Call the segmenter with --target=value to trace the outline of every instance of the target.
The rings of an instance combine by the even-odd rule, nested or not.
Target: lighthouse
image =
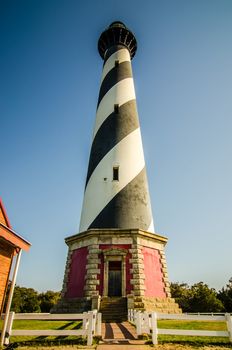
[[[137,51],[137,42],[135,36],[122,22],[117,21],[112,23],[100,36],[98,43],[98,50],[103,62],[103,66],[93,134],[84,192],[79,232],[65,239],[68,249],[62,293],[62,298],[55,311],[76,312],[97,308],[103,312],[103,320],[120,320],[126,317],[127,308],[154,310],[161,312],[180,312],[178,306],[171,297],[164,249],[167,242],[167,238],[155,232],[148,185],[142,141],[139,121],[131,62]]]
[[[136,99],[131,64],[131,60],[136,53],[137,45],[134,35],[120,22],[113,22],[108,29],[101,34],[98,44],[98,50],[104,62],[94,130],[86,182],[80,226],[80,232],[93,228],[111,228],[126,229],[139,228],[150,232],[154,232],[152,215],[147,180],[141,135],[136,103]]]

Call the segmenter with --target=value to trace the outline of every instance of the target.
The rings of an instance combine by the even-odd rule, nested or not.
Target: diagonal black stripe
[[[94,170],[104,156],[119,142],[130,133],[139,127],[138,115],[137,113],[136,100],[131,100],[119,107],[118,115],[114,112],[110,114],[100,127],[93,141],[91,149],[88,170],[87,174],[86,185],[87,185],[89,179]]]
[[[100,92],[99,91],[98,105],[97,103],[98,106],[104,96],[115,84],[124,79],[132,77],[132,73],[131,64],[129,61],[124,61],[110,70],[105,77],[101,85]]]
[[[145,168],[126,186],[112,199],[89,226],[88,229],[95,228],[110,228],[131,229],[136,228],[144,230],[148,230],[151,222],[152,216],[147,180],[146,172]]]

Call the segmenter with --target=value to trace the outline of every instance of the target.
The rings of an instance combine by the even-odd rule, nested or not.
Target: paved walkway
[[[135,327],[128,322],[124,322],[120,323],[102,323],[102,337],[105,341],[110,340],[116,340],[114,339],[121,340],[126,339],[130,340],[134,340],[137,339],[136,330],[135,332]]]
[[[102,323],[102,334],[103,342],[97,346],[97,350],[147,350],[152,348],[148,345],[144,345],[144,340],[138,340],[136,335],[135,328],[128,322],[121,323]]]
[[[152,348],[148,345],[141,345],[137,344],[133,345],[131,343],[130,345],[126,344],[119,344],[115,345],[109,344],[101,344],[99,345],[98,345],[96,350],[151,350]]]

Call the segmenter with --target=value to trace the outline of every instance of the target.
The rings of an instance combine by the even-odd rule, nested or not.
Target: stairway
[[[127,320],[127,298],[125,297],[103,297],[101,301],[100,307],[100,311],[102,314],[102,321],[107,323],[116,322],[122,322]]]

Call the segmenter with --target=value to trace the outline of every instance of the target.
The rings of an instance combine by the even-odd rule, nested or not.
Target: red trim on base
[[[166,298],[165,287],[163,280],[164,275],[163,277],[162,265],[160,259],[160,254],[159,250],[151,248],[145,247],[143,247],[142,251],[144,259],[144,263],[145,285],[145,296],[157,297]]]
[[[69,277],[68,275],[68,280],[67,291],[65,295],[67,298],[84,297],[84,291],[85,281],[86,269],[87,259],[88,249],[87,247],[83,247],[77,249],[73,251],[71,259]]]

